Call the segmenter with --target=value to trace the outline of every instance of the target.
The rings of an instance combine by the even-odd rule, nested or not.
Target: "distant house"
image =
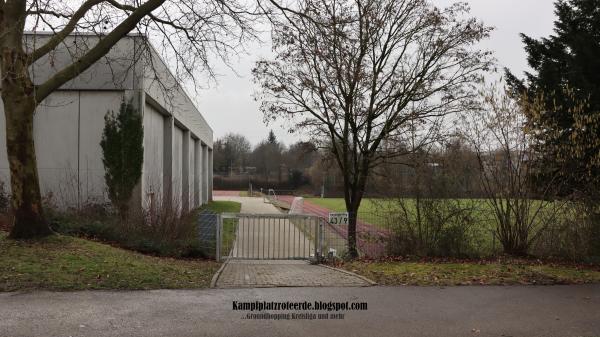
[[[108,110],[118,111],[121,101],[130,99],[143,117],[144,133],[144,152],[143,173],[140,185],[134,196],[142,203],[151,198],[171,198],[184,208],[194,208],[212,199],[212,161],[213,131],[197,108],[153,48],[147,42],[143,36],[132,35],[122,39],[108,54],[89,69],[44,100],[37,109],[34,121],[35,143],[41,187],[43,195],[52,195],[53,201],[62,206],[75,206],[83,203],[107,201],[100,142],[104,126],[104,117]],[[72,62],[73,56],[96,43],[100,37],[89,34],[76,34],[67,38],[62,46],[34,64],[31,69],[33,80],[37,85]],[[0,179],[7,182],[10,177],[6,149],[4,108],[0,105]],[[41,33],[30,33],[25,36],[26,45],[40,44],[52,35]]]

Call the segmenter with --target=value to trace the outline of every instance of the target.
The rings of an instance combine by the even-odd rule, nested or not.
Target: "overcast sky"
[[[288,144],[301,139],[300,135],[290,135],[282,124],[264,125],[262,114],[259,110],[259,102],[254,101],[253,96],[255,89],[252,79],[251,69],[258,58],[269,56],[271,46],[267,43],[254,43],[248,47],[248,54],[239,56],[231,62],[231,66],[236,70],[237,74],[219,63],[214,65],[220,75],[217,84],[212,84],[210,88],[198,90],[196,102],[199,108],[214,130],[215,140],[229,132],[244,134],[253,145],[266,138],[269,129],[273,129],[278,139]],[[482,43],[482,48],[494,51],[500,66],[509,68],[519,75],[528,68],[525,55],[519,34],[521,32],[533,37],[541,37],[551,34],[555,18],[553,0],[466,0],[471,6],[471,14],[481,20],[487,25],[495,28],[490,38]],[[432,0],[437,6],[444,7],[455,2],[454,0]],[[195,95],[192,90],[190,94]]]

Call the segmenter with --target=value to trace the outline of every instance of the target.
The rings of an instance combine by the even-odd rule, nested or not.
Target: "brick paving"
[[[322,266],[318,265],[311,265],[308,261],[292,260],[230,260],[222,271],[216,283],[216,288],[241,288],[264,287],[345,287],[353,286],[358,287],[371,285],[370,283],[356,276]]]

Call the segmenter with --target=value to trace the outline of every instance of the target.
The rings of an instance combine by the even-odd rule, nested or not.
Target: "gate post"
[[[322,250],[322,222],[320,217],[314,217],[315,223],[315,258],[317,262],[321,262]]]
[[[223,220],[221,214],[217,214],[216,231],[215,235],[216,243],[216,261],[220,263],[221,257],[221,250],[222,228]]]
[[[322,260],[324,255],[325,257],[324,251],[323,253],[324,245],[324,239],[325,235],[324,230],[325,221],[324,218],[319,218],[319,232],[320,234],[319,238],[320,256]]]

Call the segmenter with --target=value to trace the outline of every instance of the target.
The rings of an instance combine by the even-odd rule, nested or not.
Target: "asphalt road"
[[[92,291],[61,293],[41,292],[0,294],[0,336],[62,336],[285,336],[471,336],[600,336],[600,285],[583,286],[521,287],[452,287],[448,288],[412,287],[217,289],[173,291],[168,290],[127,292]],[[233,311],[233,301],[256,301],[334,301],[366,302],[369,310],[346,312],[343,320],[267,320],[245,319],[247,311]],[[305,312],[301,311],[279,311],[285,313]]]

